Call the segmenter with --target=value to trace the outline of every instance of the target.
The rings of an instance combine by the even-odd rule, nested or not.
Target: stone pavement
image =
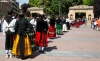
[[[25,60],[23,61],[100,61],[100,31],[95,31],[91,29],[90,25],[83,25],[79,28],[72,28],[72,30],[68,30],[68,31],[63,34],[65,35],[57,35],[57,38],[55,39],[49,39],[49,45],[46,49],[45,47],[45,53],[38,53],[37,51],[33,52],[33,53],[32,57]],[[0,34],[0,61],[22,61],[21,59],[15,58],[5,58],[4,44],[5,40],[4,40],[5,38],[3,34],[1,32]]]

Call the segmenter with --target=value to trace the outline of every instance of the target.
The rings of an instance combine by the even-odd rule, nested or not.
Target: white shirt
[[[94,25],[97,25],[97,21],[94,21]]]
[[[33,19],[29,22],[33,25],[33,29],[36,25],[38,23],[34,20],[36,19]]]
[[[47,21],[48,25],[50,21],[49,18],[48,18],[43,21]]]
[[[9,25],[6,21],[5,19],[3,23],[3,27],[2,30],[3,28],[3,33],[5,33],[8,29],[12,32],[15,32],[14,26],[15,28],[16,19],[13,19],[10,23]],[[9,27],[11,28],[8,28]]]
[[[66,20],[66,22],[72,23],[71,22],[71,21],[68,17]]]

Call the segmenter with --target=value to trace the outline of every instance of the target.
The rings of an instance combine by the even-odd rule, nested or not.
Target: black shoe
[[[44,51],[42,51],[40,52],[44,53]]]
[[[27,57],[24,57],[20,59],[24,60],[27,59],[25,58]]]
[[[40,49],[38,52],[44,53],[44,51],[40,51]]]

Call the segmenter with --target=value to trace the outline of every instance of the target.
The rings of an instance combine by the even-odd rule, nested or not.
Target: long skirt
[[[36,31],[35,44],[37,46],[41,46],[42,47],[46,46],[47,48],[48,44],[47,33],[44,31],[38,32],[40,31]]]
[[[35,40],[34,42],[35,32],[33,27],[29,33],[28,31],[28,36],[31,43],[32,50],[36,49],[35,48],[35,43],[34,45]]]
[[[79,26],[79,23],[75,23],[75,27],[78,28],[79,28],[80,24]]]
[[[62,34],[62,24],[57,24],[56,27],[56,31],[58,35]]]
[[[63,31],[67,31],[67,29],[66,24],[63,24]]]
[[[56,30],[55,26],[51,26],[50,24],[48,31],[48,38],[52,38],[56,37]]]
[[[20,45],[21,41],[20,43],[21,39],[20,41],[20,36],[17,34],[15,39],[14,42],[12,50],[12,54],[16,56],[21,56],[21,53],[25,54],[24,55],[24,57],[32,54],[32,50],[30,41],[28,35],[25,36],[24,39],[23,45]],[[21,46],[24,46],[24,48],[22,52],[20,48],[21,48]]]

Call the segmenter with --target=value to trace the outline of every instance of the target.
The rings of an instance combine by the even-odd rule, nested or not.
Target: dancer
[[[36,31],[35,42],[36,46],[40,47],[39,48],[39,52],[44,52],[44,47],[46,46],[47,48],[48,44],[47,36],[48,26],[47,21],[44,21],[44,17],[46,16],[42,15],[41,14],[41,18],[38,22],[37,20]]]
[[[56,36],[56,29],[55,25],[56,21],[55,16],[53,15],[50,20],[50,23],[48,31],[48,38],[55,38]]]
[[[19,20],[16,21],[15,28],[15,33],[17,34],[15,39],[14,42],[12,52],[13,55],[18,56],[22,59],[23,59],[32,54],[32,50],[30,41],[26,30],[28,29],[26,28],[32,29],[33,28],[31,24],[24,18],[24,14],[20,13],[19,16]],[[29,30],[28,32],[30,32]]]
[[[12,15],[13,11],[11,10],[12,11],[8,11],[8,15],[6,19],[4,20],[3,25],[3,33],[6,37],[5,43],[6,57],[7,59],[8,57],[11,58],[12,56],[12,52],[11,54],[13,43],[13,35],[15,31],[14,29],[16,21],[16,20],[12,18]]]

